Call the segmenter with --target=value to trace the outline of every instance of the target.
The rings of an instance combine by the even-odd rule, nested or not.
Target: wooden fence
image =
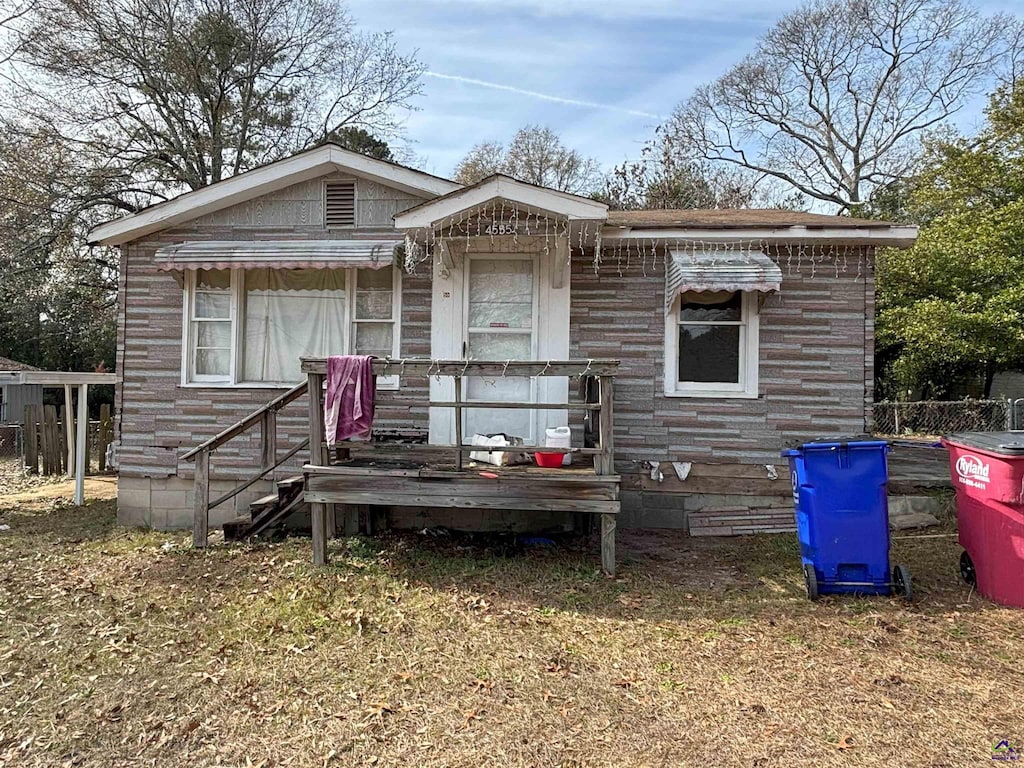
[[[28,405],[25,409],[24,440],[24,466],[30,474],[57,475],[74,473],[74,438],[77,423],[60,419],[57,407],[52,405]],[[102,404],[100,408],[100,420],[88,422],[87,430],[85,466],[87,473],[91,472],[94,464],[99,472],[105,472],[107,447],[113,439],[113,424],[109,404]]]

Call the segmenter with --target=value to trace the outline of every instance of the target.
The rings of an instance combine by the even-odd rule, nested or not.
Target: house
[[[0,356],[0,425],[20,425],[24,424],[25,405],[42,405],[42,386],[37,384],[28,384],[22,383],[20,373],[27,371],[39,371],[36,367]]]
[[[794,439],[864,432],[873,397],[873,257],[876,247],[909,247],[917,228],[876,221],[783,210],[610,211],[603,203],[496,175],[470,187],[326,144],[102,225],[91,232],[92,242],[121,248],[116,404],[120,523],[167,528],[199,525],[198,508],[215,525],[247,513],[288,469],[287,462],[218,505],[199,495],[229,493],[291,446],[291,466],[331,464],[305,409],[284,404],[305,402],[306,391],[292,386],[316,375],[326,354],[361,353],[377,355],[381,430],[420,434],[431,447],[467,442],[473,434],[506,433],[540,445],[546,429],[569,423],[568,410],[600,408],[579,397],[599,360],[609,402],[600,446],[577,429],[573,444],[613,462],[599,473],[616,479],[606,496],[623,525],[687,528],[693,534],[785,530],[792,526],[788,473],[778,460],[779,448]],[[388,525],[461,524],[454,512],[424,508],[414,514],[384,510]],[[467,525],[525,526],[527,518],[474,510]],[[407,483],[408,473],[379,471],[373,482],[383,490]],[[316,520],[331,497],[307,489]],[[350,489],[357,504],[369,504],[364,490]],[[311,437],[308,460],[295,448]],[[541,406],[501,409],[503,402]]]

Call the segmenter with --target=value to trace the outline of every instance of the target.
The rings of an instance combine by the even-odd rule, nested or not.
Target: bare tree
[[[527,126],[517,131],[507,148],[499,142],[486,142],[475,146],[456,168],[455,177],[461,183],[472,184],[494,173],[500,172],[526,182],[577,194],[589,194],[597,189],[600,181],[600,167],[597,161],[564,146],[558,136],[549,127]]]
[[[362,127],[387,136],[397,127],[394,109],[408,107],[410,99],[419,92],[420,63],[399,53],[390,35],[361,35],[336,0],[36,0],[28,28],[38,34],[28,40],[16,60],[28,75],[6,110],[24,130],[26,125],[44,125],[71,145],[104,158],[136,183],[158,190],[196,189],[305,147],[347,126]]]
[[[638,160],[626,161],[612,168],[605,177],[598,197],[614,209],[720,209],[757,207],[799,209],[804,207],[804,197],[799,192],[781,190],[779,184],[752,170],[691,157],[682,154],[659,130],[655,138],[645,144]]]
[[[1005,17],[988,17],[958,0],[815,0],[781,19],[759,43],[755,51],[719,79],[701,87],[675,111],[666,128],[666,136],[684,155],[692,152],[700,159],[734,165],[780,180],[810,197],[847,210],[860,207],[875,186],[903,177],[912,162],[919,134],[956,113],[971,95],[982,89],[1005,57],[1007,46],[1003,29],[1012,21]]]

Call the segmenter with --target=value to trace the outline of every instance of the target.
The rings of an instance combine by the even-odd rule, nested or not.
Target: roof
[[[650,210],[609,211],[606,226],[654,228],[745,228],[790,227],[797,226],[811,228],[890,228],[898,225],[884,221],[780,209],[718,209],[712,210],[690,209],[652,209]]]
[[[904,248],[912,246],[918,236],[918,227],[876,220],[778,209],[732,209],[714,210],[667,209],[663,210],[610,211],[601,235],[606,239],[625,240],[631,239],[677,241],[735,241],[797,244],[806,243],[859,244],[875,246]]]
[[[497,198],[572,219],[591,219],[603,221],[607,214],[607,205],[591,198],[527,183],[502,174],[494,174],[470,186],[455,190],[401,212],[395,216],[396,227],[403,229],[429,226],[459,212],[482,205]]]
[[[17,371],[39,371],[40,369],[34,366],[16,361],[5,357],[0,357],[0,371],[6,372]]]
[[[336,144],[326,143],[283,159],[261,166],[205,187],[150,206],[134,214],[99,225],[89,232],[88,239],[91,244],[115,245],[125,243],[143,236],[258,197],[294,184],[339,171],[380,182],[420,197],[431,198],[461,189],[458,183],[395,163],[374,158],[345,149]]]

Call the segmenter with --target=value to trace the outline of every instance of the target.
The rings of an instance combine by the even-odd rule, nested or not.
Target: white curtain
[[[343,353],[345,349],[346,270],[290,270],[256,269],[245,272],[245,320],[244,377],[246,381],[296,383],[301,381],[300,356],[324,356]]]

